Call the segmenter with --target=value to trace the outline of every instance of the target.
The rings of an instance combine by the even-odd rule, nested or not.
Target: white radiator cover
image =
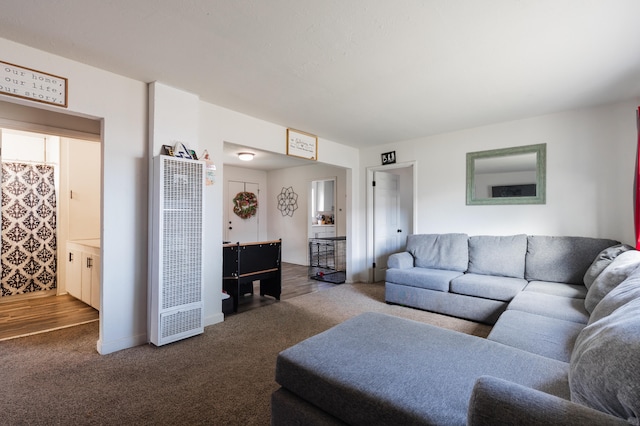
[[[154,175],[152,199],[152,246],[149,297],[149,341],[158,346],[203,333],[204,329],[203,296],[203,232],[204,210],[203,191],[205,183],[205,162],[190,160],[161,155],[154,159]]]

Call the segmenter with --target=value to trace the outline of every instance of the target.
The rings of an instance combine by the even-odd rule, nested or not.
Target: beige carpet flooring
[[[485,337],[491,328],[476,323],[384,303],[384,286],[380,284],[344,284],[330,289],[308,294],[229,317],[222,323],[206,327],[204,334],[162,347],[145,345],[102,356],[95,351],[98,332],[98,322],[42,334],[0,342],[0,423],[10,425],[109,425],[268,425],[270,420],[270,394],[279,387],[274,380],[276,355],[283,349],[365,311],[381,312]]]

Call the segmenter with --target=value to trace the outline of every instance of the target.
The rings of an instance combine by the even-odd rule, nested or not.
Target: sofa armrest
[[[537,390],[498,378],[483,376],[477,379],[471,395],[468,411],[467,425],[471,426],[498,425],[582,425],[630,425],[625,420],[607,414]]]
[[[389,268],[406,269],[410,268],[414,266],[414,257],[408,252],[402,252],[398,253],[394,253],[388,257],[387,266]]]

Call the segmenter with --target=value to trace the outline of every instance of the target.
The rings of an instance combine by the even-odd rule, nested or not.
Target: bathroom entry
[[[0,298],[1,302],[41,296],[54,296],[66,293],[66,242],[70,236],[81,238],[89,236],[99,239],[100,205],[100,143],[58,137],[51,135],[6,129],[0,129],[0,136],[2,168],[2,229],[1,240],[2,248],[0,282],[1,291]],[[92,206],[83,213],[69,214],[70,180],[74,175],[76,181],[85,186],[92,184],[90,196],[84,189],[76,192],[82,204]],[[84,170],[79,177],[77,168]],[[78,226],[86,231],[77,232]]]

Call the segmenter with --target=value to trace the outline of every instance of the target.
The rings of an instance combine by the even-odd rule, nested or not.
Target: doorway
[[[390,254],[402,251],[406,248],[406,237],[414,232],[416,215],[415,210],[416,189],[415,178],[416,165],[412,162],[388,166],[372,167],[367,169],[367,185],[368,189],[367,206],[367,216],[368,220],[367,233],[367,250],[370,268],[369,280],[373,282],[384,281],[387,267],[387,260]]]
[[[240,242],[252,242],[259,241],[259,215],[257,213],[258,200],[260,191],[258,183],[234,181],[229,180],[228,183],[228,194],[232,202],[228,204],[227,221],[226,240],[233,243]],[[255,208],[250,210],[255,199]]]
[[[86,135],[88,140],[66,137],[72,134],[76,137],[86,136],[81,132],[58,129],[54,127],[12,120],[0,116],[0,142],[2,146],[3,198],[9,201],[2,210],[2,228],[12,230],[12,234],[2,233],[2,252],[8,255],[2,257],[2,294],[0,298],[0,314],[12,310],[12,321],[3,322],[3,339],[38,333],[99,320],[99,287],[93,305],[68,294],[67,265],[67,242],[72,238],[93,238],[100,247],[101,149],[98,135]],[[69,188],[75,189],[74,207],[69,208],[73,192]],[[89,171],[90,175],[77,173],[79,167]],[[69,182],[73,176],[83,189]],[[90,207],[83,211],[77,209],[77,205]],[[16,112],[3,108],[1,112]],[[22,310],[30,314],[21,317]],[[86,146],[89,150],[82,150]]]

